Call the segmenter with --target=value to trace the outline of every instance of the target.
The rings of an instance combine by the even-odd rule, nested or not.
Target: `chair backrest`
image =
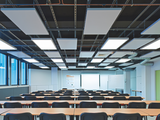
[[[22,100],[22,97],[20,96],[12,96],[11,95],[10,100]]]
[[[142,98],[140,97],[129,97],[128,101],[129,100],[142,100]]]
[[[129,94],[118,94],[121,96],[129,96]]]
[[[35,93],[35,96],[44,96],[44,93]]]
[[[91,99],[96,100],[102,100],[106,99],[102,96],[93,96],[93,98]]]
[[[41,113],[39,117],[40,117],[40,120],[66,120],[66,116],[63,114],[53,114]]]
[[[4,108],[22,108],[22,107],[21,103],[17,102],[12,103],[14,102],[10,103],[12,102],[5,102],[4,104]]]
[[[138,113],[131,114],[119,113],[115,113],[113,116],[113,120],[142,120],[141,115]]]
[[[126,97],[122,96],[119,97],[117,96],[112,98],[114,99],[112,100],[126,100]]]
[[[80,96],[88,96],[88,93],[80,93]]]
[[[63,96],[59,97],[59,100],[72,100],[71,97],[67,96]]]
[[[40,93],[41,92],[45,92],[42,90],[38,90],[40,91],[36,91]]]
[[[44,100],[56,100],[56,97],[50,96],[46,97],[45,95]]]
[[[116,96],[118,94],[116,93],[108,93],[107,97],[108,96]]]
[[[2,108],[2,105],[0,103],[0,108]]]
[[[33,107],[31,108],[48,108],[49,106],[50,105],[46,102],[32,102],[31,106]]]
[[[84,91],[77,91],[80,93],[87,93]]]
[[[23,96],[32,96],[32,95],[28,93],[24,93],[24,94],[21,95]]]
[[[87,96],[80,96],[79,95],[78,100],[89,100],[89,97]]]
[[[102,92],[104,90],[97,90],[97,92]]]
[[[67,102],[53,102],[52,104],[52,108],[69,108],[69,103]]]
[[[160,120],[160,114],[158,114],[156,118],[156,120]]]
[[[99,93],[91,93],[92,96],[99,96],[101,94]]]
[[[51,94],[51,96],[60,96],[60,94],[58,93],[53,93],[55,94]]]
[[[32,120],[32,114],[31,113],[27,113],[15,114],[8,113],[4,116],[4,120]]]
[[[80,108],[97,108],[97,103],[95,102],[80,102]]]
[[[70,92],[68,93],[69,92],[63,94],[65,96],[72,96],[72,92],[71,94]]]
[[[54,92],[51,90],[46,90],[46,92]]]
[[[25,96],[24,99],[27,100],[36,100],[36,96]]]
[[[146,103],[144,102],[131,102],[128,104],[128,108],[146,108]]]
[[[112,102],[114,103],[109,102],[105,102],[103,103],[102,104],[102,108],[120,108],[120,104],[117,102]]]
[[[148,107],[149,108],[159,109],[160,107],[160,103],[150,103]]]
[[[100,113],[82,113],[80,116],[80,120],[107,120],[108,118],[107,114],[102,112]]]

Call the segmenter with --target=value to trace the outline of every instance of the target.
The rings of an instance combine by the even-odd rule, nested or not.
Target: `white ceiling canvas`
[[[106,62],[111,63],[116,61],[118,59],[107,59],[103,62]]]
[[[100,52],[97,52],[96,56],[95,54],[95,58],[105,58],[111,54],[113,53],[110,51],[103,51],[105,52],[101,51]]]
[[[160,35],[160,17],[157,21],[152,24],[147,28],[145,30],[141,32],[141,35]]]
[[[67,58],[65,59],[67,63],[76,63],[76,58]]]
[[[160,55],[160,51],[155,51],[148,53],[140,57],[144,58],[142,57],[146,58],[150,58],[155,57],[159,55]]]
[[[75,66],[68,66],[69,69],[75,69],[77,67]]]
[[[139,48],[154,40],[154,38],[135,38],[133,39],[128,43],[121,48],[122,49],[133,49],[134,50]]]
[[[85,21],[84,34],[92,35],[97,34],[101,35],[106,34],[107,34],[109,30],[115,21],[121,11],[121,8],[87,8],[86,19]]]
[[[77,48],[77,38],[57,38],[58,43],[62,51],[63,50],[76,50]]]
[[[127,66],[132,64],[134,63],[124,63],[122,64],[118,65],[120,66]]]
[[[117,58],[122,57],[126,55],[132,55],[133,53],[134,52],[126,51],[118,51],[116,52],[109,57],[113,58]]]
[[[110,64],[111,63],[103,63],[99,64],[99,66],[106,66]]]
[[[58,51],[44,51],[44,52],[47,56],[51,58],[54,57],[61,58],[61,57]]]
[[[6,53],[8,53],[19,58],[31,58],[31,57],[23,52],[19,51],[9,51]]]
[[[80,52],[80,56],[78,57],[83,58],[92,58],[92,57],[94,53],[95,52],[89,51],[82,51],[84,52]]]
[[[37,12],[35,8],[1,8],[1,11],[18,27],[27,35],[49,35],[49,34],[42,21]]]

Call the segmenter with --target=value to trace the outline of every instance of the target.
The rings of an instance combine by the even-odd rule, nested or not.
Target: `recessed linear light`
[[[40,66],[40,68],[45,69],[49,69],[49,67],[45,66]]]
[[[88,63],[78,63],[78,66],[87,66]]]
[[[122,63],[132,60],[130,59],[121,59],[117,61],[115,62],[117,63]]]
[[[22,59],[24,60],[31,63],[37,63],[38,61],[34,59]]]
[[[56,50],[55,44],[53,42],[51,38],[32,38],[32,40],[40,49],[45,50]]]
[[[57,62],[58,63],[59,62],[63,62],[63,60],[61,59],[51,59],[52,61],[56,63]]]
[[[104,59],[92,59],[91,63],[98,63],[102,61]]]
[[[140,49],[156,49],[160,48],[160,39],[159,39],[154,42]]]
[[[73,69],[77,67],[75,66],[68,66],[68,68],[72,69],[73,67]]]
[[[17,48],[13,47],[13,46],[6,42],[1,39],[0,40],[0,50],[17,50]]]
[[[59,66],[60,69],[67,69],[66,66]]]
[[[115,67],[113,66],[107,66],[103,68],[109,69]]]
[[[128,38],[108,38],[104,44],[101,49],[103,50],[104,49],[117,49],[118,48],[128,40]]]
[[[95,66],[87,66],[87,68],[92,69],[90,68],[95,68]]]

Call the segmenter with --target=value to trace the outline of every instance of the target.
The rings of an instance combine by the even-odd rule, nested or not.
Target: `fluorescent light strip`
[[[156,49],[160,48],[160,39],[156,40],[155,42],[153,42],[146,46],[140,49],[147,49],[145,50],[150,49]]]
[[[78,66],[87,66],[88,63],[78,63]]]
[[[40,49],[45,50],[56,50],[56,48],[51,38],[32,38],[32,40]]]
[[[67,63],[76,63],[76,58],[67,58],[65,59]]]
[[[90,68],[95,68],[95,66],[87,66],[87,68],[92,69]]]
[[[1,39],[0,40],[0,50],[16,50],[18,49],[14,47],[8,43]]]
[[[49,69],[49,67],[45,66],[40,66],[40,68],[45,69]]]
[[[102,59],[92,59],[91,63],[98,63],[104,60]]]
[[[110,49],[117,49],[118,48],[128,40],[128,38],[108,38],[102,47],[101,50]]]
[[[113,66],[107,66],[104,68],[109,69],[115,67]]]
[[[61,62],[63,62],[63,60],[61,59],[51,59],[52,61],[56,63]]]
[[[115,62],[117,63],[122,63],[132,60],[130,59],[121,59],[117,61]]]
[[[39,62],[37,60],[33,59],[22,59],[24,60],[31,63],[34,63]]]
[[[24,53],[25,52],[19,51],[7,51],[7,53],[8,53],[19,58],[31,58],[31,57]]]

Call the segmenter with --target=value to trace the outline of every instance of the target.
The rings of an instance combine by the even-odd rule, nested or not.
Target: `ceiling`
[[[48,35],[30,34],[28,35],[23,32],[8,16],[7,17],[1,9],[0,14],[0,38],[17,48],[17,51],[21,51],[38,61],[44,65],[50,67],[59,67],[59,69],[66,69],[70,70],[77,69],[75,70],[84,69],[99,69],[104,70],[108,69],[112,70],[130,68],[134,67],[137,64],[151,63],[160,58],[160,54],[156,51],[160,51],[160,47],[156,49],[140,49],[154,42],[159,38],[160,33],[152,34],[147,34],[143,35],[140,33],[157,21],[160,17],[159,15],[160,11],[158,0],[91,0],[0,0],[0,8],[35,8],[40,18],[48,33]],[[106,34],[95,34],[84,34],[85,28],[86,14],[90,8],[96,9],[101,8],[103,9],[108,8],[121,8],[120,12],[116,18],[110,26]],[[112,37],[117,38],[124,37],[128,37],[128,40],[116,49],[101,49],[108,38]],[[45,38],[50,39],[55,43],[56,50],[42,50],[31,40],[36,38]],[[96,14],[95,12],[93,21],[96,20],[94,24],[93,28],[98,25],[99,20],[103,20],[104,16],[107,20],[110,16],[105,16],[105,15],[101,18],[95,17],[100,13]],[[66,39],[74,38],[73,42],[69,43],[57,41],[62,38],[68,38]],[[121,59],[128,59],[129,58],[130,60],[124,63],[116,62]],[[54,58],[55,59],[61,58],[63,62],[52,62]],[[13,52],[4,50],[1,50],[1,52],[6,54],[10,54]],[[76,45],[71,49],[67,49],[67,44],[73,45],[72,44]],[[30,68],[40,68],[34,64],[30,64]],[[29,26],[28,22],[24,19],[22,23],[26,23],[26,26]],[[49,51],[54,53],[49,53],[53,57],[49,57],[47,54]],[[98,62],[93,62],[92,59],[98,59]],[[105,26],[110,23],[100,23]],[[145,38],[144,40],[139,38]],[[18,17],[21,19],[21,16]],[[150,56],[150,52],[152,52]],[[106,68],[106,66],[110,66]],[[76,42],[74,40],[78,41]]]

